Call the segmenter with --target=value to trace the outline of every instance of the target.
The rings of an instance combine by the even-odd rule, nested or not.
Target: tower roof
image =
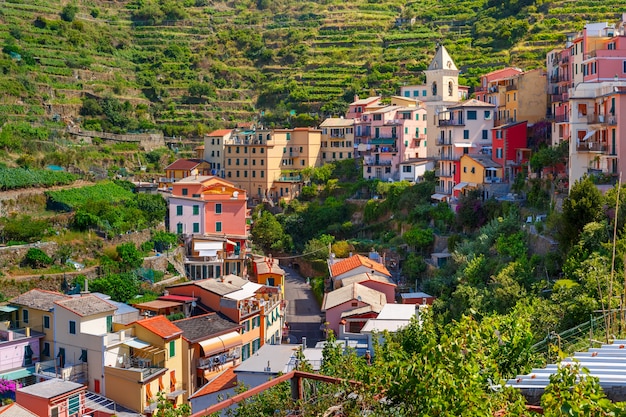
[[[445,47],[441,44],[435,55],[428,68],[428,70],[434,70],[445,69],[459,71],[455,64]]]

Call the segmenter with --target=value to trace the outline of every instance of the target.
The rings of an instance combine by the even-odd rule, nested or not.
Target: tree
[[[136,247],[134,243],[129,242],[127,243],[121,244],[116,247],[116,251],[118,255],[119,259],[120,266],[120,270],[125,271],[135,269],[141,266],[143,262],[143,256]]]
[[[268,251],[272,250],[279,251],[289,247],[288,236],[286,236],[280,223],[276,220],[275,216],[268,211],[263,210],[258,218],[254,221],[251,233],[253,241],[264,249]]]
[[[413,227],[413,228],[406,232],[402,236],[403,239],[411,248],[420,250],[420,252],[432,245],[434,241],[434,234],[432,229],[422,229],[417,227]]]
[[[189,95],[193,97],[198,97],[198,98],[203,96],[208,97],[215,97],[215,90],[209,85],[205,83],[200,83],[196,82],[191,84],[188,88]]]
[[[110,296],[115,301],[126,303],[135,297],[139,292],[139,282],[135,274],[131,273],[124,273],[120,274],[110,274],[104,277],[93,280],[89,282],[90,289],[95,292],[101,292]]]
[[[161,252],[169,249],[179,240],[176,234],[171,233],[164,231],[159,230],[153,233],[152,237],[152,241],[154,241],[155,247],[156,250]]]
[[[602,208],[603,204],[603,199],[602,195],[589,176],[584,176],[573,185],[569,195],[564,201],[562,210],[563,226],[559,239],[564,246],[564,250],[567,250],[577,241],[584,226],[588,223],[601,220],[603,216]]]

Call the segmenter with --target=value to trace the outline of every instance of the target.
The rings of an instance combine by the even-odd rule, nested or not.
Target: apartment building
[[[231,182],[215,176],[195,176],[185,178],[172,184],[172,194],[169,199],[169,231],[185,237],[188,256],[185,262],[186,274],[192,279],[202,279],[231,273],[241,275],[245,273],[245,257],[250,226],[250,212],[247,206],[247,192],[237,187]]]
[[[355,138],[354,133],[355,119],[340,118],[329,118],[325,120],[320,124],[321,134],[320,159],[320,165],[336,161],[350,160],[354,158]]]
[[[436,188],[436,192],[432,197],[437,200],[448,201],[453,195],[454,187],[461,182],[460,159],[462,155],[475,154],[490,155],[492,150],[491,131],[494,126],[494,113],[495,105],[475,99],[471,99],[440,111],[437,116],[438,120],[437,128],[438,136],[436,141],[438,165],[437,173],[439,178],[439,184]]]

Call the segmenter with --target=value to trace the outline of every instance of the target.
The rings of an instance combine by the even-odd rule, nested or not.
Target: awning
[[[261,284],[250,282],[245,283],[241,289],[225,295],[224,294],[224,298],[240,301],[240,300],[244,300],[248,298],[253,297],[257,290],[258,290],[264,286]]]
[[[582,139],[582,141],[585,141],[591,137],[595,132],[594,130],[590,130]]]
[[[491,171],[497,171],[498,169],[494,167],[487,167],[486,170]]]
[[[235,246],[237,246],[237,243],[227,239],[226,242],[228,244]]]
[[[376,139],[372,139],[370,142],[370,144],[377,145],[392,145],[396,143],[396,139],[390,138],[378,138]]]
[[[454,143],[454,146],[460,148],[469,148],[473,147],[473,144],[471,143]]]
[[[123,342],[124,345],[138,349],[144,349],[151,346],[150,344],[139,339],[132,339]]]
[[[453,189],[454,190],[461,190],[467,187],[468,185],[468,183],[466,182],[460,182],[460,183],[454,186]]]
[[[241,336],[237,331],[233,331],[220,336],[215,337],[204,341],[198,342],[203,351],[204,357],[211,356],[215,354],[227,351],[231,349],[242,345],[242,341]]]
[[[366,151],[370,149],[370,144],[360,143],[357,148],[358,151],[362,152]]]
[[[204,257],[213,257],[217,256],[217,250],[202,250],[200,251],[199,252],[199,256]]]
[[[4,306],[0,306],[0,312],[9,313],[13,312],[18,310],[18,308],[16,307],[5,305]]]
[[[194,251],[212,250],[216,251],[221,250],[223,250],[223,242],[209,241],[195,241],[194,244]]]
[[[431,195],[431,197],[432,199],[441,201],[445,201],[449,196],[445,194],[437,194],[439,193]]]

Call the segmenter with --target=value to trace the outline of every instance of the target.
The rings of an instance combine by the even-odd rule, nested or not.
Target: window
[[[44,315],[43,318],[43,324],[44,328],[49,329],[50,327],[50,316]]]
[[[68,398],[67,403],[67,412],[68,416],[76,415],[79,413],[80,409],[80,395],[77,394],[72,396]]]
[[[237,145],[236,149],[236,153],[239,154],[240,153],[240,149]]]
[[[69,321],[69,333],[72,334],[76,334],[76,322],[74,321]]]
[[[482,130],[482,138],[483,140],[487,140],[488,138],[488,130]]]
[[[264,178],[264,171],[261,171],[260,174],[261,178]]]
[[[291,134],[290,133],[286,133],[286,139],[288,142],[291,138]]]
[[[252,177],[255,178],[256,176],[256,171],[252,171]]]
[[[496,138],[498,139],[502,139],[503,135],[502,137],[502,130],[497,130],[496,133]]]
[[[244,171],[243,174],[244,172],[244,177],[247,178],[248,176],[248,171]]]
[[[260,338],[256,338],[252,343],[252,354],[256,353],[256,351],[260,349],[261,344],[260,342]]]
[[[623,61],[623,73],[626,73],[626,61]]]
[[[106,319],[107,332],[112,333],[113,331],[113,316],[111,315],[109,316],[107,316]]]
[[[503,153],[503,149],[501,148],[497,148],[496,151],[496,158],[502,158]]]
[[[427,115],[425,114],[423,114],[422,119],[424,121],[428,120],[427,119]]]
[[[200,232],[199,223],[193,223],[193,233],[197,233],[196,234]]]
[[[249,320],[247,320],[241,325],[243,325],[242,330],[242,334],[244,334],[250,331],[250,324]]]
[[[381,121],[382,119],[382,115],[380,114],[374,114],[373,116],[373,120],[376,121]]]
[[[486,120],[490,120],[491,118],[491,111],[486,110],[485,112],[484,110],[484,119]]]
[[[463,167],[463,172],[466,173],[467,173],[467,167]]]
[[[32,365],[32,357],[34,353],[30,345],[31,344],[29,344],[25,346],[24,355],[24,364],[25,366],[29,366]]]
[[[463,139],[469,139],[469,130],[465,129],[463,132]]]
[[[49,357],[50,355],[50,343],[48,342],[44,342],[44,347],[41,354],[44,356]]]
[[[59,413],[58,407],[54,407],[50,409],[50,417],[58,417]]]
[[[412,172],[411,168],[413,168],[409,165],[404,165],[403,168],[403,173],[410,173]]]
[[[470,120],[477,120],[477,112],[474,110],[468,110],[467,115],[467,119]]]
[[[475,173],[475,167],[472,167],[471,169],[471,173]]]
[[[79,361],[87,363],[87,357],[88,351],[86,349],[82,349],[81,354],[80,358],[79,356]]]
[[[240,163],[240,161],[238,157],[236,160],[236,165],[239,165]]]
[[[193,209],[193,215],[199,215],[199,205],[193,205],[192,211]]]
[[[222,204],[220,203],[216,203],[215,206],[215,213],[217,214],[221,214],[222,212]]]
[[[182,190],[182,194],[183,196],[187,196],[188,194],[188,190],[187,188],[183,188]]]
[[[222,230],[222,222],[216,222],[215,224],[215,228],[216,232],[221,232]]]
[[[236,177],[239,178],[240,176],[240,172],[238,169],[236,172]]]
[[[178,216],[182,216],[183,214],[183,207],[182,205],[178,205],[177,207],[176,205],[176,215]]]
[[[250,357],[250,344],[247,344],[242,347],[241,352],[242,357],[242,361],[244,361]]]
[[[182,234],[183,232],[183,225],[182,223],[178,223],[177,226],[177,234]]]
[[[175,357],[176,353],[175,348],[175,340],[173,340],[169,342],[169,356],[170,358]]]
[[[404,93],[404,97],[410,97],[410,93],[409,91],[405,91]]]
[[[22,312],[22,317],[23,323],[28,323],[29,321],[29,311],[25,309],[23,309]]]

